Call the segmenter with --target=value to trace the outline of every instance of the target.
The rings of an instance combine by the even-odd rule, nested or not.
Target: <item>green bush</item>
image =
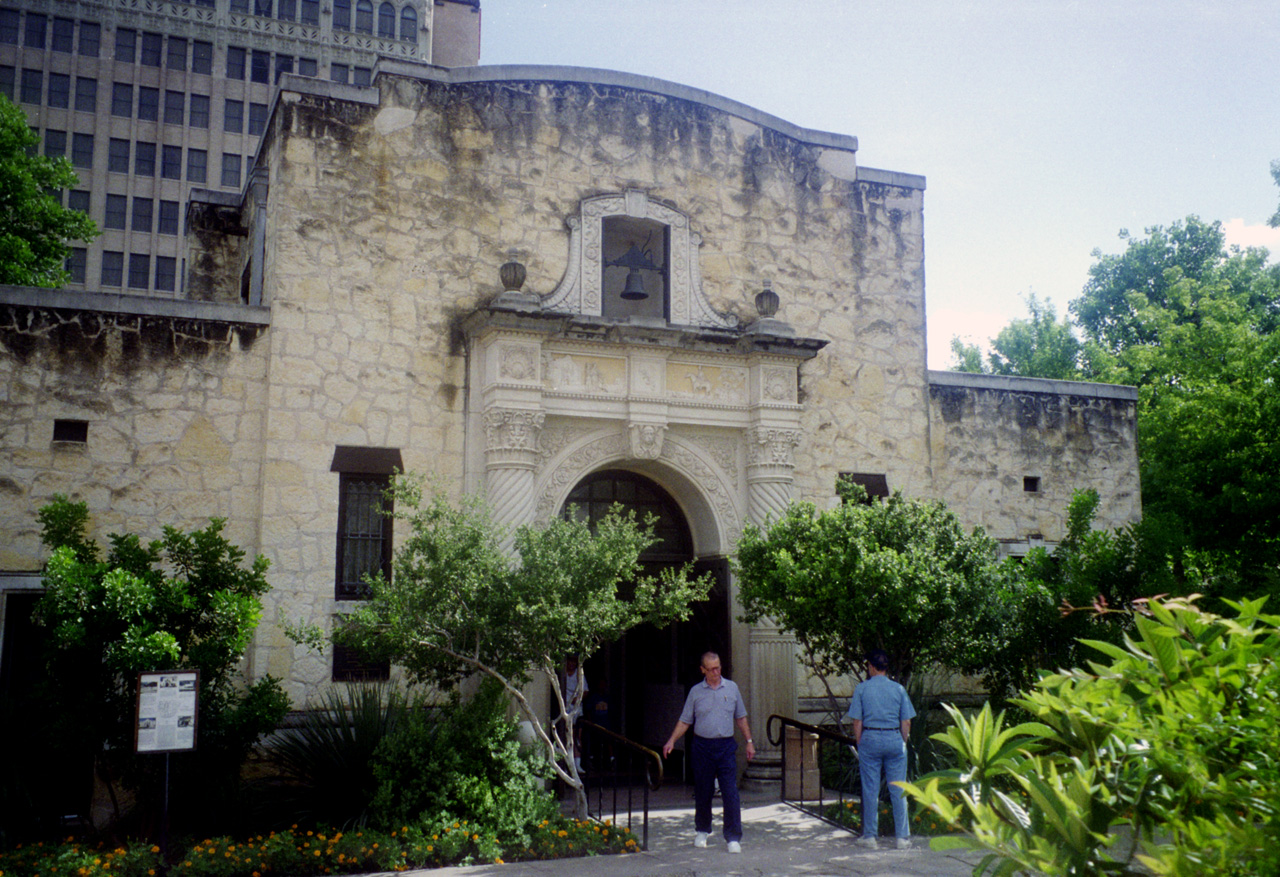
[[[934,737],[957,753],[959,768],[924,776],[906,791],[967,836],[962,844],[990,851],[975,873],[1008,874],[1023,871],[1053,875],[1202,874],[1273,875],[1280,872],[1280,750],[1275,731],[1280,719],[1280,617],[1261,614],[1263,600],[1232,604],[1237,615],[1228,619],[1202,610],[1191,598],[1149,602],[1146,613],[1133,614],[1133,632],[1121,646],[1099,641],[1083,641],[1109,660],[1043,677],[1031,691],[1013,701],[1035,720],[1009,729],[987,708],[970,720],[953,710],[954,727]]]
[[[544,788],[545,765],[537,756],[522,754],[515,733],[515,723],[507,717],[505,694],[500,684],[486,680],[470,700],[462,701],[455,693],[448,708],[440,711],[416,710],[379,748],[371,764],[378,786],[370,809],[377,825],[406,824],[433,818],[447,822],[464,820],[513,843],[528,843],[530,827],[556,813],[556,799]]]

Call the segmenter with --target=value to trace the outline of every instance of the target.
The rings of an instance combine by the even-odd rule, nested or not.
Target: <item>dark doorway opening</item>
[[[709,599],[693,604],[690,619],[661,628],[646,624],[634,629],[617,642],[604,646],[584,667],[588,685],[583,716],[652,748],[659,750],[677,721],[688,689],[702,679],[698,668],[701,654],[709,650],[720,654],[726,677],[732,674],[729,637],[728,564],[724,558],[695,559],[687,520],[677,503],[662,487],[642,475],[622,470],[606,470],[591,475],[578,484],[567,499],[564,512],[588,521],[603,517],[615,503],[641,516],[654,515],[657,540],[640,558],[647,573],[693,561],[696,573],[710,572],[715,582]]]

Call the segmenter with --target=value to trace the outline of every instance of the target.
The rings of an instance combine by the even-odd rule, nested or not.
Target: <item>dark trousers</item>
[[[722,796],[724,828],[723,835],[726,842],[741,841],[742,833],[740,800],[737,785],[736,739],[732,737],[715,739],[703,738],[694,735],[691,756],[695,788],[695,829],[710,834],[712,825],[712,807],[715,783],[718,778]]]

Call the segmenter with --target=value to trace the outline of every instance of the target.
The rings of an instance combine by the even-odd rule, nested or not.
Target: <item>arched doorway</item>
[[[607,702],[607,726],[652,748],[660,748],[677,720],[688,688],[701,679],[697,664],[701,654],[709,650],[719,652],[727,675],[731,674],[727,564],[723,558],[695,558],[689,526],[679,505],[667,491],[646,476],[625,470],[612,469],[595,472],[581,481],[567,496],[563,512],[591,522],[605,515],[616,503],[642,517],[654,515],[657,540],[640,558],[648,573],[693,561],[696,573],[711,572],[715,582],[708,600],[694,604],[690,619],[660,629],[648,624],[634,629],[617,642],[605,646],[584,667],[589,687],[586,716],[591,719],[602,698]]]

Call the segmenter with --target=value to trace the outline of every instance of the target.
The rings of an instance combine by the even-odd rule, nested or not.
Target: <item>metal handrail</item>
[[[808,805],[804,794],[805,760],[805,745],[799,746],[800,762],[797,773],[797,796],[793,800],[788,797],[788,777],[787,748],[784,737],[786,727],[795,727],[803,734],[811,734],[849,748],[850,752],[856,753],[857,742],[854,738],[830,729],[798,721],[782,715],[771,714],[766,722],[766,734],[771,744],[780,748],[782,755],[782,765],[781,802],[835,826],[849,828],[825,815],[824,786],[821,780],[821,762],[812,766],[819,769],[816,807]],[[845,800],[844,789],[835,790],[837,804],[843,805]]]
[[[663,762],[659,753],[607,728],[585,719],[578,719],[575,724],[589,730],[592,744],[596,757],[592,759],[593,750],[586,751],[591,768],[583,776],[590,811],[591,791],[595,791],[596,803],[595,812],[588,814],[598,819],[603,818],[606,787],[612,792],[612,817],[614,824],[618,823],[620,788],[625,786],[627,827],[632,832],[634,811],[633,796],[636,784],[628,780],[635,775],[631,769],[638,764],[643,774],[643,782],[639,784],[642,790],[642,849],[647,851],[649,838],[649,792],[660,790],[663,780]],[[625,766],[620,765],[614,750],[599,746],[602,741],[621,747],[625,755]]]

